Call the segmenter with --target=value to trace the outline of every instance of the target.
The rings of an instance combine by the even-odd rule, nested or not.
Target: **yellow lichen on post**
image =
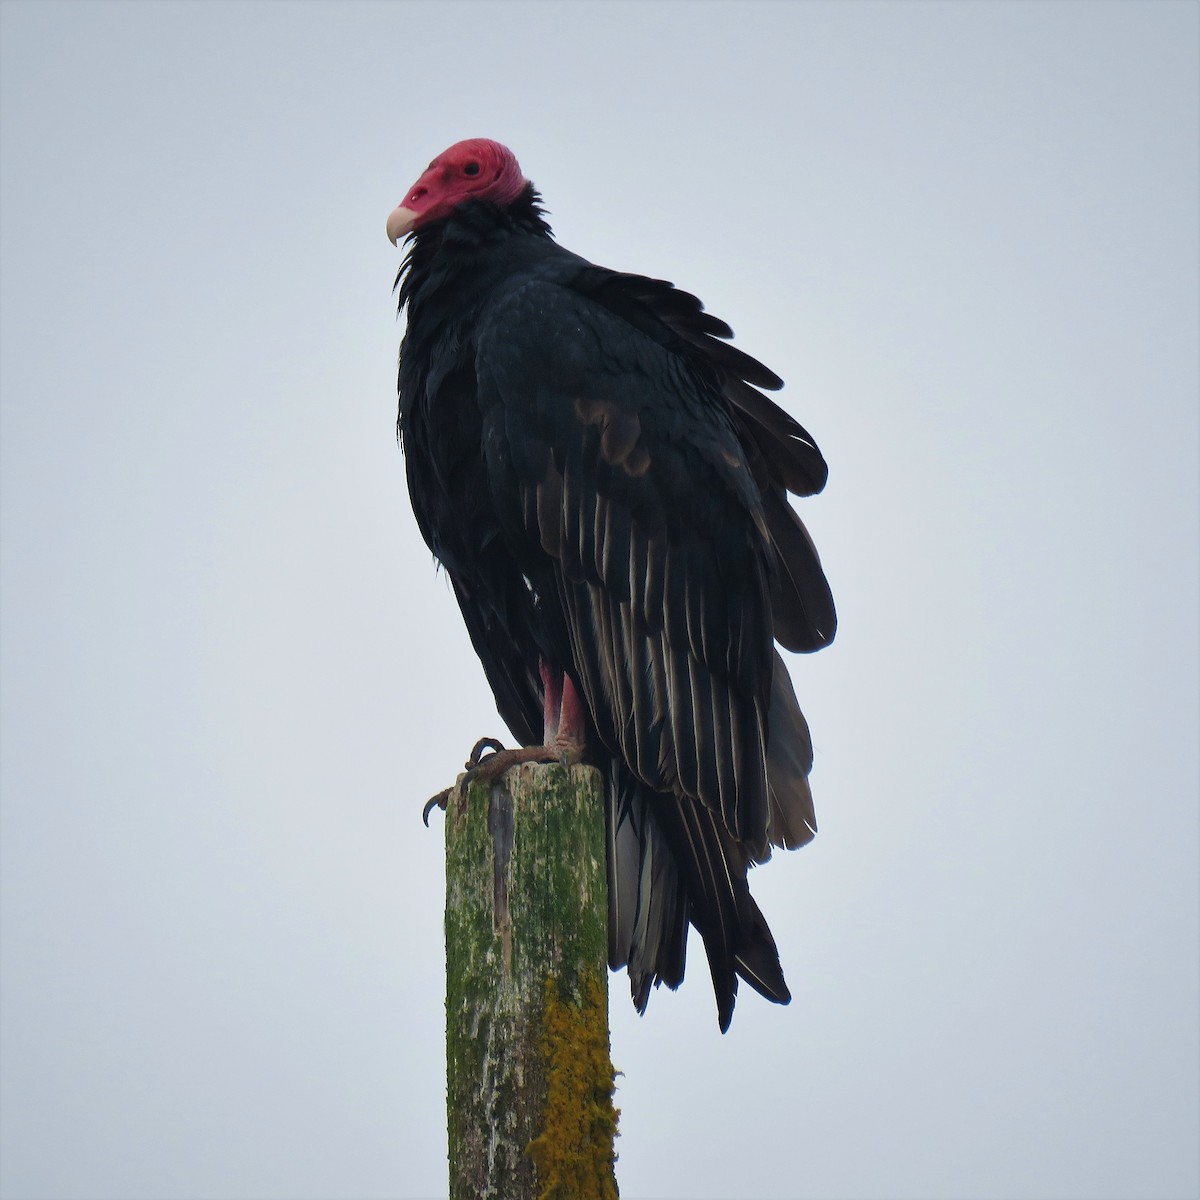
[[[554,978],[549,976],[544,984],[543,1045],[547,1076],[547,1092],[542,1130],[528,1147],[537,1169],[539,1200],[617,1200],[614,1142],[619,1112],[614,1106],[615,1074],[610,1058],[606,990],[594,971],[580,976],[578,1000],[564,999]]]

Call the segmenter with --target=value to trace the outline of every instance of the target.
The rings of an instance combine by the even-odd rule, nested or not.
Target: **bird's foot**
[[[435,807],[447,812],[451,798],[461,799],[471,781],[477,777],[475,771],[488,750],[497,753],[506,751],[504,745],[495,738],[483,737],[475,743],[465,764],[466,773],[460,777],[452,787],[444,789],[429,799],[424,806],[422,812],[423,824],[428,827],[430,814]]]
[[[556,740],[548,745],[507,749],[496,739],[484,736],[475,744],[466,763],[466,769],[453,786],[438,793],[425,803],[422,814],[424,824],[428,827],[429,815],[435,807],[447,811],[451,800],[460,801],[472,783],[494,781],[512,766],[528,762],[573,764],[582,760],[582,747],[572,742]]]

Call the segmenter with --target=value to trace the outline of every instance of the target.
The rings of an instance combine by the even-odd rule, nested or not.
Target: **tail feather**
[[[627,967],[633,1001],[639,1012],[645,1011],[651,986],[666,983],[670,989],[678,988],[684,977],[689,909],[688,896],[671,847],[651,813],[651,805],[658,800],[623,764],[613,761],[606,791],[607,862],[609,883],[608,957],[611,969]]]
[[[716,814],[693,800],[650,791],[620,764],[613,764],[608,787],[609,888],[609,962],[614,969],[627,966],[635,1005],[644,1012],[651,987],[664,983],[675,989],[683,979],[688,922],[695,925],[704,942],[717,1003],[720,1028],[727,1031],[733,1014],[739,977],[769,1000],[784,1004],[791,1000],[770,929],[747,887],[748,855],[725,830]]]

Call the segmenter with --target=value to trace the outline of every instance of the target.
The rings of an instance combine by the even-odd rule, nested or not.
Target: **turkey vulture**
[[[424,538],[447,573],[502,717],[523,748],[483,758],[477,772],[528,759],[590,761],[605,777],[610,966],[628,968],[634,1004],[644,1012],[651,985],[682,983],[689,922],[699,930],[707,953],[722,1032],[729,1027],[740,977],[771,1001],[790,1000],[771,931],[748,889],[747,870],[777,847],[796,848],[814,837],[810,734],[775,642],[790,651],[814,651],[832,641],[836,623],[833,601],[814,546],[786,496],[817,494],[827,481],[826,463],[809,433],[759,391],[783,386],[776,374],[728,343],[731,328],[669,282],[598,267],[555,243],[537,192],[506,147],[487,139],[460,141],[433,160],[386,222],[390,241],[410,240],[396,283],[407,322],[399,359],[399,432],[415,516]]]

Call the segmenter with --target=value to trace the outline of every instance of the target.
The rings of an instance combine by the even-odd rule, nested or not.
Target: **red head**
[[[389,215],[386,232],[394,245],[406,233],[447,215],[458,205],[468,199],[480,199],[503,205],[510,203],[519,195],[526,183],[515,157],[505,146],[487,139],[469,139],[455,144],[435,158],[410,191],[403,202]]]

